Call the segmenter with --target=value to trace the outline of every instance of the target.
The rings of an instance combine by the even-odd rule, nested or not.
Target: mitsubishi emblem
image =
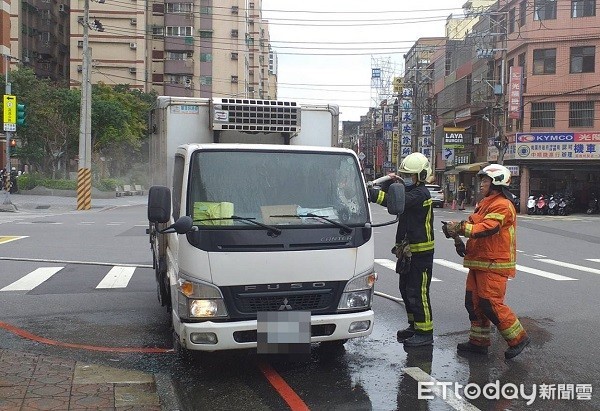
[[[292,310],[292,306],[290,304],[289,306],[288,300],[289,299],[285,298],[284,299],[281,306],[277,309],[280,311],[287,310]]]

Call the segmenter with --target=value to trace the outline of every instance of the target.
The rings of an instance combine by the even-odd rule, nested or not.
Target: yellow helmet
[[[419,182],[423,182],[427,181],[432,174],[432,171],[429,160],[426,156],[418,152],[414,152],[409,155],[403,159],[399,168],[399,172],[405,174],[417,174]]]

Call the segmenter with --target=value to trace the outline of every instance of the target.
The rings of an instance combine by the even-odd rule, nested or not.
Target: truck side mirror
[[[161,230],[161,233],[170,233],[175,232],[179,234],[185,234],[193,229],[193,219],[189,216],[181,216],[175,223],[163,230]]]
[[[405,188],[403,184],[399,183],[394,183],[389,186],[387,193],[387,205],[388,213],[394,215],[399,215],[404,212],[405,202]]]
[[[159,186],[153,186],[149,188],[148,197],[148,209],[147,207],[148,220],[153,223],[166,223],[170,220],[171,212],[171,196],[169,187]]]

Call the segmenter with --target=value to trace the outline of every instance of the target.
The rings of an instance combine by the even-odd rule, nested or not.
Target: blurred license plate
[[[273,312],[257,312],[257,354],[305,354],[310,353],[311,322],[311,315],[310,311],[277,311]]]

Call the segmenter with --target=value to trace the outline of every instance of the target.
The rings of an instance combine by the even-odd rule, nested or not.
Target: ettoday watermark
[[[511,399],[517,400],[524,399],[527,405],[531,405],[537,400],[591,400],[592,396],[592,384],[533,384],[528,387],[524,384],[502,383],[498,380],[482,385],[475,383],[462,384],[454,382],[428,381],[418,381],[418,399],[434,399],[434,393],[446,400],[452,396],[461,399],[474,400],[483,397],[490,400]]]

